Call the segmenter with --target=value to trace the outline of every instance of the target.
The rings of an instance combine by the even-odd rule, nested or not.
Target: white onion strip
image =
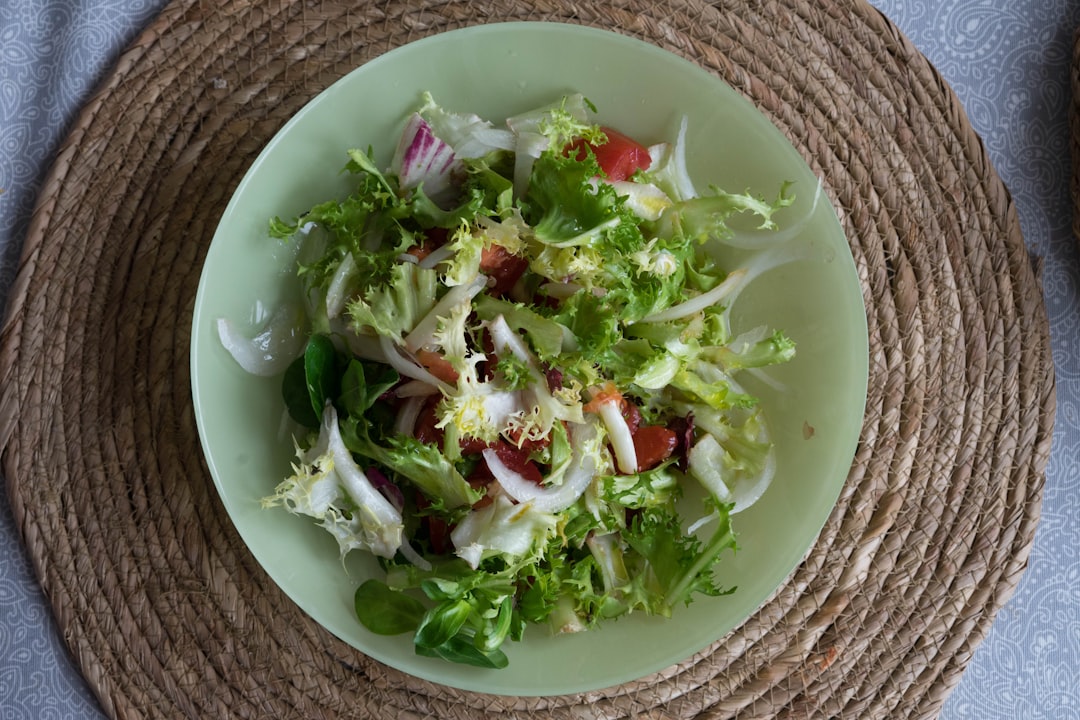
[[[738,230],[732,229],[730,235],[718,238],[719,242],[731,247],[750,250],[761,250],[782,245],[800,235],[815,213],[823,191],[822,183],[819,177],[811,207],[794,221],[786,224],[782,230]]]
[[[432,570],[432,565],[427,559],[423,557],[409,544],[408,540],[403,539],[401,546],[398,548],[401,553],[408,561],[421,570],[426,572]]]
[[[539,372],[539,367],[534,357],[521,336],[512,330],[501,313],[487,323],[496,355],[503,355],[507,349],[518,360],[525,364],[534,372]]]
[[[599,403],[599,414],[604,423],[608,433],[619,469],[626,474],[632,474],[638,472],[638,461],[631,431],[616,401],[611,400]]]
[[[418,266],[423,269],[433,269],[440,263],[450,258],[455,254],[455,250],[449,243],[434,250],[418,262]]]
[[[388,362],[400,375],[425,382],[440,389],[449,392],[452,388],[437,378],[426,369],[404,355],[387,336],[379,336],[379,343],[380,347]]]
[[[595,454],[581,451],[596,435],[596,427],[591,423],[570,425],[572,453],[570,468],[564,476],[562,485],[555,488],[542,487],[516,473],[504,464],[493,449],[485,449],[482,454],[494,478],[509,496],[520,503],[531,503],[537,510],[545,512],[558,512],[565,509],[578,500],[592,482],[598,471]]]
[[[459,304],[471,301],[486,285],[488,277],[481,275],[467,285],[460,285],[452,287],[416,325],[405,338],[404,345],[411,353],[431,343],[433,337],[438,327],[439,318],[448,316],[451,310]]]
[[[238,364],[247,372],[262,377],[271,377],[282,373],[301,352],[306,340],[298,320],[300,313],[286,306],[281,306],[253,338],[247,338],[226,318],[218,318],[217,329],[221,343]]]
[[[420,412],[426,400],[426,397],[417,395],[409,397],[404,401],[395,418],[394,427],[394,432],[403,435],[412,437],[414,434],[416,422]]]
[[[439,388],[420,380],[410,380],[397,387],[395,391],[395,395],[400,398],[408,398],[417,397],[426,398],[439,393]]]
[[[345,308],[347,300],[346,289],[348,282],[356,269],[356,264],[353,256],[350,251],[340,263],[327,289],[326,296],[326,308],[327,316],[331,319],[338,317]]]
[[[694,534],[702,527],[718,519],[719,519],[719,511],[713,511],[713,512],[700,518],[690,525],[685,531],[685,535],[689,536]]]
[[[716,304],[740,288],[747,273],[746,268],[740,268],[731,272],[722,282],[712,289],[683,302],[648,316],[637,322],[643,323],[656,323],[679,319],[692,315]]]
[[[672,159],[674,166],[674,174],[673,181],[682,200],[695,198],[699,195],[687,171],[686,158],[686,137],[688,126],[688,118],[684,115],[681,120],[680,126],[672,152],[674,153]]]
[[[353,458],[342,437],[334,408],[329,402],[324,410],[323,429],[321,434],[326,436],[327,448],[333,457],[334,469],[345,491],[358,507],[358,511],[368,518],[369,528],[364,528],[363,535],[365,547],[378,556],[392,558],[401,546],[403,526],[401,514],[386,497],[376,490]]]
[[[735,484],[731,491],[736,501],[731,511],[732,515],[748,508],[759,500],[771,483],[776,473],[776,456],[775,449],[770,448],[767,453],[762,470],[757,476],[743,479]]]

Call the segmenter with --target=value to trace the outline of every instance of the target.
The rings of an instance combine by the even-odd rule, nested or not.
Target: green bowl
[[[863,417],[867,376],[867,332],[860,285],[846,239],[828,202],[812,203],[818,181],[794,148],[753,105],[713,75],[665,50],[615,33],[564,24],[516,23],[480,26],[441,34],[395,49],[353,71],[313,99],[272,139],[250,168],[225,211],[207,255],[194,312],[191,359],[194,404],[206,460],[225,507],[250,551],[284,592],[328,631],[375,659],[413,675],[464,690],[511,695],[550,695],[589,691],[634,680],[686,659],[744,623],[779,587],[808,552],[835,503],[853,459]],[[292,441],[281,436],[279,380],[249,376],[231,359],[216,337],[216,320],[222,316],[253,327],[257,315],[296,295],[296,281],[287,270],[288,254],[266,235],[268,218],[293,216],[319,201],[345,192],[341,171],[347,147],[374,147],[378,161],[387,163],[404,117],[418,105],[422,91],[429,91],[446,107],[497,120],[579,91],[598,107],[600,120],[648,143],[675,138],[682,116],[688,117],[689,170],[696,183],[774,195],[782,181],[793,181],[798,198],[790,216],[813,212],[804,230],[790,245],[797,259],[761,276],[740,299],[738,322],[784,329],[799,345],[796,359],[772,373],[784,388],[747,384],[764,404],[778,450],[778,471],[761,501],[734,517],[740,548],[719,565],[724,581],[739,588],[730,596],[699,599],[667,619],[632,615],[585,634],[549,638],[545,627],[530,628],[522,642],[506,644],[510,665],[504,670],[481,670],[414,655],[409,636],[374,636],[358,623],[352,609],[355,587],[378,569],[373,560],[354,551],[343,569],[334,540],[322,529],[281,509],[262,510],[259,503],[290,470]]]

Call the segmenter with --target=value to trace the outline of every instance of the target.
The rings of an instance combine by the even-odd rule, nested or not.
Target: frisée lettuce
[[[287,324],[293,356],[265,368],[226,321],[220,323],[223,341],[251,373],[279,374],[298,456],[292,473],[268,492],[263,505],[308,517],[335,536],[342,556],[359,549],[376,556],[385,575],[363,581],[355,595],[357,620],[374,633],[409,633],[418,654],[495,669],[508,664],[504,642],[521,640],[530,624],[573,633],[635,611],[664,616],[697,597],[726,594],[721,558],[737,546],[731,517],[765,493],[775,469],[775,454],[761,407],[736,381],[736,375],[792,360],[796,347],[782,331],[768,327],[732,333],[731,308],[749,282],[787,257],[769,242],[742,267],[721,267],[710,248],[737,235],[727,222],[736,215],[749,219],[756,237],[768,237],[794,198],[784,183],[771,198],[710,188],[699,193],[685,170],[685,121],[675,141],[646,146],[594,120],[595,107],[576,94],[496,124],[476,115],[448,110],[427,94],[407,118],[388,167],[379,167],[372,150],[347,149],[344,169],[354,181],[349,195],[318,204],[297,217],[271,219],[270,235],[298,246],[296,272],[303,289],[304,347],[296,348],[297,322]]]

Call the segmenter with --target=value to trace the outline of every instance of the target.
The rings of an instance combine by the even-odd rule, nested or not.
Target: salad
[[[799,228],[778,229],[773,215],[794,201],[785,183],[774,199],[695,187],[685,170],[685,120],[675,141],[645,145],[595,121],[596,109],[579,94],[495,124],[476,115],[449,111],[426,93],[418,110],[408,116],[388,169],[377,167],[372,150],[349,149],[345,170],[354,182],[350,195],[315,205],[297,218],[271,220],[270,235],[294,246],[304,300],[300,308],[281,308],[256,338],[245,337],[225,318],[218,321],[220,339],[245,370],[280,377],[297,462],[263,504],[310,518],[336,539],[342,558],[356,549],[376,555],[386,575],[364,581],[354,594],[357,620],[376,634],[410,633],[417,653],[483,667],[505,667],[504,642],[521,640],[529,625],[546,625],[555,633],[579,632],[635,611],[664,616],[697,597],[727,594],[719,562],[737,547],[731,517],[760,498],[774,473],[774,452],[762,410],[735,378],[793,358],[794,343],[771,327],[732,333],[730,309],[753,278],[786,259],[776,248]],[[755,250],[740,267],[722,267],[714,250],[717,243]],[[748,228],[733,229],[735,217],[750,220]]]

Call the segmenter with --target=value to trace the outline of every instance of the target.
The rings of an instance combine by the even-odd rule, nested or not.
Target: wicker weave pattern
[[[371,3],[177,0],[138,38],[77,122],[46,183],[32,225],[0,342],[0,445],[14,514],[66,639],[107,714],[117,718],[513,717],[528,718],[933,718],[1025,568],[1038,514],[1054,416],[1053,372],[1042,297],[1010,199],[949,88],[888,21],[860,0],[787,0],[540,2],[417,0]],[[824,182],[850,243],[862,281],[870,333],[870,387],[860,447],[838,504],[804,563],[757,614],[713,647],[656,676],[588,695],[522,699],[466,693],[425,683],[373,662],[319,629],[267,579],[231,528],[202,460],[191,404],[187,362],[191,311],[204,253],[230,194],[259,149],[301,105],[349,69],[394,47],[432,33],[493,20],[552,20],[602,26],[642,38],[698,62],[751,99],[787,135]]]

